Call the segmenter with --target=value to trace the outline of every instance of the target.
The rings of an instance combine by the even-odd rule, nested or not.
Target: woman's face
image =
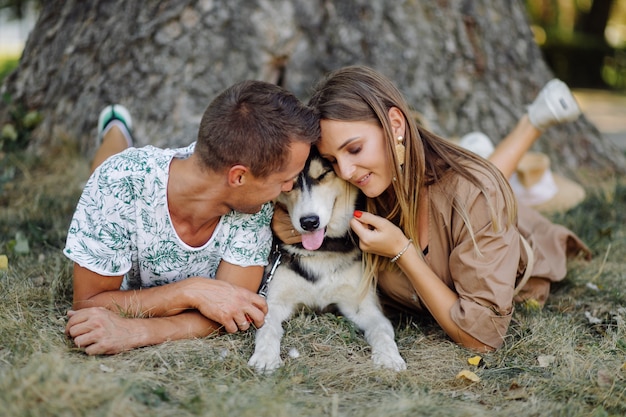
[[[343,179],[353,184],[362,190],[365,195],[371,198],[378,197],[391,185],[392,177],[392,170],[388,163],[387,150],[384,141],[383,129],[374,122],[321,120],[321,139],[317,146],[322,156],[330,161],[333,165],[336,173]]]

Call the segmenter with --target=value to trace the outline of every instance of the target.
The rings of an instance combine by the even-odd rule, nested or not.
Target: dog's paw
[[[282,361],[279,356],[276,356],[255,352],[248,361],[248,365],[253,368],[254,368],[257,373],[266,374],[270,374],[282,366]]]
[[[406,363],[402,357],[396,352],[376,352],[378,353],[373,353],[372,358],[373,363],[377,366],[395,371],[401,371],[406,370]]]

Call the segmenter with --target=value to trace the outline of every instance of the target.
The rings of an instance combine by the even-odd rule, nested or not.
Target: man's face
[[[305,163],[310,151],[310,145],[300,142],[293,141],[290,146],[289,162],[284,170],[274,173],[264,178],[257,178],[248,173],[245,189],[241,191],[245,193],[237,202],[233,204],[233,210],[250,214],[258,212],[263,204],[273,200],[282,192],[291,190],[295,180],[304,167]]]

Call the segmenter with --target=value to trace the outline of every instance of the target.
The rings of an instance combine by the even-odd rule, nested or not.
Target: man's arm
[[[115,354],[131,349],[163,343],[167,341],[200,337],[204,337],[218,330],[221,326],[217,323],[208,319],[197,311],[192,310],[170,317],[154,317],[149,319],[135,318],[126,318],[103,307],[94,307],[68,312],[69,319],[66,329],[66,334],[73,338],[75,345],[80,348],[84,348],[86,353],[90,355]]]
[[[74,290],[73,309],[80,309],[91,307],[104,307],[112,311],[135,317],[170,317],[188,310],[197,310],[207,318],[222,324],[228,332],[236,332],[249,318],[258,328],[263,325],[267,307],[266,301],[255,293],[262,273],[261,267],[252,267],[257,269],[249,270],[222,262],[218,270],[218,280],[197,277],[193,277],[166,285],[136,290],[123,291],[119,289],[123,277],[105,277],[75,263],[74,270]],[[245,283],[256,289],[249,290],[238,285]],[[258,275],[258,283],[256,278],[250,278],[250,273],[254,276]]]
[[[263,276],[264,267],[260,266],[255,266],[243,267],[232,264],[222,260],[216,272],[216,279],[221,280],[246,289],[255,293],[258,292]]]
[[[175,283],[134,291],[119,290],[123,277],[105,277],[75,263],[74,268],[74,286],[73,311],[68,312],[69,319],[66,328],[66,334],[73,338],[76,345],[90,355],[113,354],[139,347],[157,344],[172,340],[206,336],[223,327],[229,332],[249,329],[251,320],[258,328],[263,325],[267,307],[264,299],[255,293],[262,276],[262,267],[242,268],[223,262],[218,269],[218,280],[196,277],[189,278]]]

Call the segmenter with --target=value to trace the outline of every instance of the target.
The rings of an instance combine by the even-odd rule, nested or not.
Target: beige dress
[[[549,291],[550,282],[560,281],[565,277],[567,256],[582,251],[589,255],[589,249],[567,228],[552,223],[533,209],[521,206],[518,210],[518,224],[504,227],[507,217],[503,197],[494,178],[488,173],[479,168],[474,172],[487,189],[487,196],[494,205],[500,226],[495,231],[486,197],[470,181],[451,173],[446,175],[436,183],[428,187],[429,199],[429,235],[428,250],[425,260],[437,276],[460,297],[451,310],[451,316],[455,323],[466,332],[487,345],[496,348],[501,346],[511,320],[515,285],[526,270],[527,258],[519,236],[524,236],[533,249],[535,259],[531,278],[515,299],[520,301],[526,298],[534,298],[543,303]],[[470,221],[474,231],[472,236],[458,212],[451,207],[454,199],[470,213]],[[406,306],[421,309],[421,304],[414,292],[403,297],[389,295]]]

